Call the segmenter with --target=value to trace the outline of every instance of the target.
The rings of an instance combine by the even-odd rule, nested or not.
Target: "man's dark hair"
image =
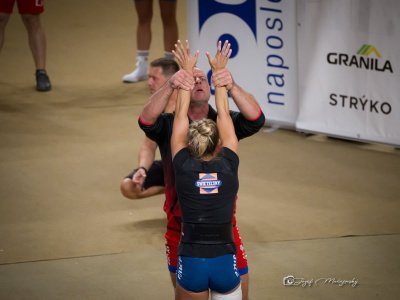
[[[161,67],[164,76],[169,77],[171,76],[179,70],[179,66],[175,60],[174,59],[164,58],[158,58],[160,59],[153,60],[150,64],[151,67]]]

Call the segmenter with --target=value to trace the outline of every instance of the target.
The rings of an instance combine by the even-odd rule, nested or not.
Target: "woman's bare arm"
[[[182,89],[180,89],[178,93],[177,103],[176,104],[174,121],[173,126],[173,131],[171,139],[171,151],[172,157],[183,148],[187,146],[187,137],[189,129],[189,120],[187,116],[190,102],[190,91]],[[189,44],[187,40],[185,46],[178,40],[177,44],[175,44],[175,50],[173,52],[177,61],[181,68],[189,73],[193,74],[193,69],[197,61],[198,56],[199,52],[197,51],[192,57],[190,54]]]
[[[229,109],[229,104],[227,92],[226,87],[221,86],[215,88],[215,101],[217,109],[218,114],[217,119],[217,127],[219,131],[220,138],[222,142],[222,146],[230,149],[236,153],[238,149],[238,140],[236,136],[235,131],[232,120],[230,116]],[[208,51],[206,54],[213,73],[218,71],[224,69],[227,63],[232,51],[230,48],[230,44],[226,40],[223,47],[221,41],[218,41],[217,52],[213,59]]]

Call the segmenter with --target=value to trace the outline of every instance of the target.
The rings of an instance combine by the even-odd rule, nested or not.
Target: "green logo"
[[[388,71],[393,74],[393,68],[389,60],[384,61],[381,59],[381,55],[378,51],[375,46],[366,44],[364,44],[358,49],[357,53],[353,55],[345,53],[331,52],[327,53],[327,63],[335,65],[341,65],[349,67],[353,67],[367,70],[384,72]],[[374,53],[376,57],[371,56],[371,53]]]
[[[357,52],[357,54],[365,56],[369,56],[372,52],[379,58],[381,58],[381,56],[377,49],[373,46],[372,45],[364,44]]]

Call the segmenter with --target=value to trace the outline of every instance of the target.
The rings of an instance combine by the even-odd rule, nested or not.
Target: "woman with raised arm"
[[[182,227],[178,255],[176,299],[208,299],[211,292],[211,299],[225,299],[238,300],[242,298],[240,278],[236,265],[236,252],[232,229],[232,218],[235,200],[238,189],[238,171],[239,159],[237,155],[238,142],[229,112],[227,91],[225,87],[216,87],[215,94],[218,114],[217,123],[208,119],[204,119],[190,123],[187,114],[190,105],[197,105],[190,102],[190,91],[179,90],[176,108],[171,141],[171,149],[176,182],[176,189],[182,213]],[[182,69],[192,73],[197,60],[198,51],[191,57],[188,42],[184,46],[179,40],[173,52]],[[230,44],[226,41],[222,47],[221,42],[218,43],[217,52],[213,59],[207,51],[207,56],[213,72],[224,69],[231,54]]]

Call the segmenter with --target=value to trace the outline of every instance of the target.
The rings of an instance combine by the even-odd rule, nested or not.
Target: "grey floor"
[[[119,181],[135,166],[138,146],[143,136],[136,123],[140,110],[148,95],[145,82],[128,85],[120,82],[121,76],[133,68],[134,60],[136,16],[131,1],[97,1],[46,1],[47,12],[42,16],[48,39],[48,68],[54,87],[50,93],[39,93],[34,90],[34,69],[23,26],[17,14],[13,15],[7,28],[5,44],[0,57],[0,299],[174,299],[164,255],[163,236],[165,228],[162,196],[136,201],[125,200],[119,193]],[[255,136],[240,142],[240,187],[238,205],[238,222],[249,260],[251,299],[398,299],[400,271],[400,151],[385,145],[356,143],[317,135],[304,135],[285,129],[270,132],[262,131]],[[150,59],[162,56],[161,28],[157,1],[155,1],[154,33]],[[181,37],[186,38],[186,2],[179,1],[179,21]],[[299,286],[283,286],[283,278],[290,275],[296,277]]]

